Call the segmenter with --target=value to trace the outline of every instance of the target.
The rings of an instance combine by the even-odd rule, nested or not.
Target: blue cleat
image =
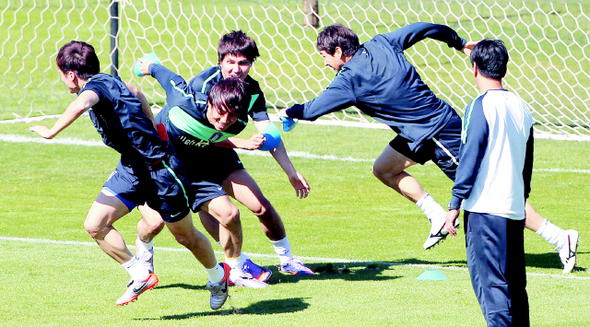
[[[249,258],[244,263],[241,269],[232,269],[230,274],[229,285],[232,286],[240,286],[252,288],[264,288],[268,286],[265,282],[271,277],[272,273],[268,268],[261,267],[252,262]]]
[[[296,275],[314,275],[313,271],[307,267],[300,261],[296,259],[292,259],[287,262],[288,263],[282,264],[281,263],[280,270],[281,272]]]

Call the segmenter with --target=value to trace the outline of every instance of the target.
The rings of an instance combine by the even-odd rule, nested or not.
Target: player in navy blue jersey
[[[223,142],[241,132],[246,126],[248,118],[248,109],[251,99],[246,92],[246,83],[239,78],[230,78],[216,84],[207,95],[198,92],[192,93],[184,79],[165,67],[146,60],[141,60],[141,72],[145,75],[150,75],[157,79],[166,92],[166,105],[158,115],[156,119],[164,124],[176,153],[187,169],[187,174],[191,208],[193,212],[206,212],[219,222],[215,234],[223,249],[226,258],[240,258],[242,243],[242,229],[238,208],[232,203],[222,185],[223,177],[222,172],[236,163],[216,155],[215,144]],[[141,210],[143,218],[138,222],[138,237],[136,241],[136,254],[148,268],[153,271],[153,238],[159,233],[162,220],[156,212],[151,212],[148,206]],[[246,286],[256,288],[267,287],[266,281],[271,275],[250,261],[246,264],[251,270],[257,268],[257,274],[242,278],[237,278],[234,273],[230,274],[230,285]],[[233,101],[221,107],[225,111],[217,111],[217,106],[208,99],[218,99],[223,94],[232,94]],[[229,266],[234,270],[230,261]]]
[[[351,30],[339,24],[328,26],[318,35],[317,48],[324,59],[324,63],[338,74],[320,96],[304,104],[298,104],[279,113],[283,116],[307,120],[314,120],[325,114],[354,106],[394,130],[397,134],[375,162],[373,168],[374,175],[385,184],[418,205],[426,215],[431,225],[430,234],[423,248],[431,248],[448,234],[444,227],[446,212],[422,187],[416,179],[406,172],[407,168],[417,163],[423,164],[431,159],[448,176],[453,180],[460,139],[461,118],[447,103],[437,97],[422,80],[413,66],[404,56],[404,51],[425,38],[431,38],[447,43],[449,47],[467,53],[474,43],[460,38],[455,31],[446,26],[423,23],[415,23],[390,33],[377,35],[368,42],[361,45],[357,35]]]
[[[207,287],[211,292],[210,304],[213,309],[219,309],[228,297],[227,286],[229,275],[229,266],[217,263],[211,244],[206,237],[194,228],[183,184],[184,168],[161,136],[166,136],[165,131],[159,131],[146,99],[137,88],[123,82],[119,78],[100,73],[99,61],[92,45],[78,41],[73,41],[64,45],[59,51],[56,59],[61,79],[71,92],[79,94],[52,127],[37,125],[29,128],[44,138],[52,139],[85,112],[89,113],[91,119],[106,145],[113,148],[121,154],[121,159],[116,169],[110,176],[91,207],[84,223],[86,230],[104,251],[127,270],[131,277],[125,293],[116,301],[116,305],[123,305],[135,300],[143,292],[156,286],[159,279],[130,253],[121,234],[112,226],[116,221],[127,214],[137,205],[147,204],[159,213],[178,242],[187,247],[208,271],[209,279]]]
[[[288,239],[283,222],[277,211],[263,194],[259,187],[241,164],[235,151],[231,148],[254,149],[258,148],[258,143],[262,135],[256,133],[249,139],[229,138],[226,144],[219,144],[228,148],[216,147],[215,155],[227,158],[227,163],[234,163],[222,172],[223,186],[233,197],[252,211],[259,219],[264,232],[271,242],[275,251],[279,256],[281,272],[299,275],[308,275],[313,273],[300,260],[293,258],[290,243]],[[267,111],[265,97],[257,81],[252,78],[249,74],[252,65],[259,56],[259,52],[255,41],[241,30],[228,32],[220,39],[217,52],[219,65],[207,69],[196,76],[190,81],[189,86],[193,91],[207,94],[214,85],[224,79],[232,77],[238,77],[247,83],[247,91],[251,96],[251,101],[249,113],[257,130],[261,133],[271,124]],[[304,177],[296,171],[287,154],[282,141],[276,148],[270,151],[271,154],[286,174],[298,197],[303,198],[307,197],[310,187]],[[200,219],[210,232],[214,234],[217,227],[217,222],[204,212],[200,212]],[[240,259],[240,266],[249,261],[243,254]],[[246,274],[250,273],[245,269]]]
[[[476,42],[467,42],[448,26],[426,23],[415,23],[389,33],[378,35],[361,45],[355,32],[339,24],[328,26],[317,37],[317,48],[324,59],[324,63],[338,74],[320,96],[303,104],[298,104],[280,112],[282,116],[308,120],[313,120],[328,113],[355,106],[366,114],[387,125],[398,134],[374,163],[373,174],[385,184],[416,204],[425,214],[431,224],[430,233],[424,245],[425,249],[431,248],[446,237],[448,233],[445,223],[446,212],[406,170],[417,163],[423,164],[431,160],[452,180],[454,180],[461,135],[461,118],[446,102],[436,97],[423,81],[413,66],[404,56],[404,51],[420,41],[429,38],[444,42],[449,46],[468,55]],[[527,203],[527,226],[555,246],[564,265],[564,273],[571,271],[575,262],[577,232],[572,230],[564,231],[542,217]]]
[[[274,208],[264,196],[256,183],[244,168],[234,148],[253,150],[261,147],[266,138],[261,134],[255,134],[247,140],[229,135],[226,139],[214,141],[215,146],[200,146],[199,153],[210,160],[208,165],[201,161],[185,165],[191,170],[195,167],[207,172],[207,179],[221,186],[227,194],[235,198],[258,216],[265,233],[272,243],[281,263],[280,267],[281,271],[298,275],[308,275],[314,273],[300,261],[294,258],[291,252],[291,247],[282,220]],[[217,84],[231,78],[238,78],[244,81],[249,100],[248,106],[239,112],[239,119],[224,132],[235,135],[242,131],[251,117],[258,131],[263,131],[271,123],[267,114],[264,95],[257,82],[248,75],[250,68],[259,54],[254,40],[241,31],[233,31],[223,36],[219,43],[218,53],[219,65],[208,69],[199,74],[186,86],[183,80],[171,93],[181,89],[194,95],[195,99],[210,93]],[[226,261],[232,268],[230,283],[252,287],[262,287],[271,274],[269,269],[257,265],[241,252],[228,252],[224,234],[231,233],[224,224],[225,219],[212,215],[210,210],[197,210],[203,224],[214,239],[219,241],[225,251]],[[305,198],[309,192],[309,185],[302,175],[297,172],[288,157],[284,146],[282,142],[270,152],[286,173],[299,198]],[[144,253],[145,261],[148,265],[153,266],[150,261],[153,255],[151,239],[159,232],[158,219],[147,213],[138,225],[138,239],[135,243],[139,253]],[[157,75],[159,68],[155,64],[153,69],[150,61],[141,60],[143,73],[148,74],[154,69]],[[176,151],[182,153],[195,152],[195,147],[186,144]],[[171,84],[166,80],[152,74],[162,83]],[[169,112],[169,108],[172,104],[168,102],[163,112]],[[192,144],[206,145],[193,139]],[[241,248],[241,230],[240,230],[239,244]],[[237,229],[232,234],[238,235]]]
[[[506,74],[509,57],[507,49],[501,40],[481,40],[473,49],[471,56],[474,78],[481,94],[468,105],[464,117],[458,167],[448,214],[446,219],[450,234],[455,235],[454,222],[457,218],[462,202],[464,211],[467,262],[474,290],[488,326],[529,326],[529,310],[526,286],[524,239],[525,202],[531,190],[530,185],[533,163],[533,117],[526,103],[515,94],[503,88],[502,81]]]

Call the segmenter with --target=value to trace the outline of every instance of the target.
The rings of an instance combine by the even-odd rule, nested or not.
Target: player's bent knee
[[[162,220],[160,220],[156,222],[152,221],[144,220],[146,224],[145,225],[146,230],[147,228],[147,233],[152,234],[153,234],[161,232],[165,225],[165,222]]]
[[[96,240],[103,240],[106,235],[111,228],[105,226],[101,226],[90,222],[88,220],[84,222],[84,227],[85,229],[92,238]]]
[[[265,198],[261,198],[259,203],[258,203],[254,206],[250,206],[250,209],[256,216],[260,218],[265,217],[268,213],[272,212],[272,206],[270,202]]]
[[[234,206],[231,206],[233,207],[227,209],[227,210],[220,214],[218,220],[220,224],[227,227],[230,226],[235,225],[240,223],[240,216],[238,208]]]
[[[373,165],[372,170],[373,175],[379,179],[381,180],[386,179],[387,179],[389,175],[391,175],[387,170],[383,169],[383,167],[375,165]]]
[[[376,163],[376,164],[373,165],[372,171],[375,177],[382,181],[388,181],[393,180],[398,178],[404,173],[404,169],[399,169],[396,167],[386,166],[380,165]]]
[[[192,248],[193,243],[196,242],[197,236],[190,233],[186,233],[184,232],[178,233],[178,232],[173,234],[177,242],[187,248]]]

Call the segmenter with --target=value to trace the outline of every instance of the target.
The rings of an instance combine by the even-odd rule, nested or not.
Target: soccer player
[[[185,164],[190,169],[203,169],[209,171],[208,179],[222,186],[224,190],[223,194],[229,194],[253,212],[259,219],[264,232],[271,242],[275,251],[279,256],[281,272],[297,275],[313,275],[312,271],[299,260],[294,258],[284,225],[279,215],[270,202],[265,197],[257,184],[244,168],[234,148],[253,150],[260,148],[265,138],[260,134],[256,134],[247,140],[231,136],[224,140],[218,140],[213,147],[206,143],[197,143],[193,146],[185,146],[176,152],[203,151],[205,158],[215,158],[216,165],[206,164],[202,161]],[[262,131],[271,123],[267,114],[264,95],[257,82],[248,75],[252,65],[260,54],[254,40],[242,31],[232,31],[221,38],[218,47],[218,56],[219,64],[204,71],[192,79],[187,90],[193,92],[196,98],[199,94],[208,94],[215,85],[229,78],[238,78],[245,81],[251,104],[240,113],[240,117],[231,129],[231,133],[235,135],[244,129],[248,121],[248,117],[252,118],[258,131]],[[254,287],[261,285],[254,280],[265,281],[271,276],[271,271],[254,263],[243,253],[233,254],[226,252],[226,261],[232,268],[230,276],[230,284]],[[152,240],[159,230],[158,219],[147,215],[138,223],[138,238],[136,242],[136,255],[153,268],[153,249]],[[277,147],[270,152],[287,175],[299,198],[306,198],[311,189],[304,177],[296,171],[287,154],[284,146],[281,141]],[[224,232],[223,220],[219,219],[206,210],[200,210],[199,215],[203,224],[212,237],[225,248],[223,238],[220,234]],[[142,61],[142,72],[151,73],[153,69],[149,61]],[[198,150],[195,146],[204,148]],[[161,82],[166,80],[158,78]]]
[[[482,94],[468,105],[464,117],[458,167],[446,221],[450,235],[457,235],[453,223],[457,218],[462,203],[464,211],[467,262],[473,287],[488,326],[530,326],[526,284],[524,240],[525,201],[529,194],[533,156],[533,117],[525,102],[513,93],[503,88],[502,79],[506,74],[509,55],[502,41],[485,39],[477,43],[470,56],[475,82]]]
[[[184,168],[161,137],[153,119],[149,104],[137,88],[123,82],[119,78],[100,73],[100,63],[93,47],[85,42],[73,41],[64,45],[59,51],[56,60],[61,79],[72,93],[77,93],[78,97],[68,105],[64,113],[51,128],[39,125],[33,126],[29,129],[48,139],[52,139],[87,110],[91,119],[106,145],[113,148],[122,155],[116,169],[107,180],[91,207],[84,223],[85,228],[101,249],[124,267],[131,277],[125,293],[115,302],[118,306],[134,301],[143,292],[156,286],[159,279],[130,253],[121,234],[113,227],[114,223],[132,210],[135,206],[146,203],[157,211],[179,243],[187,247],[206,269],[209,276],[207,287],[211,292],[210,306],[214,311],[223,305],[228,296],[229,267],[223,263],[218,265],[210,241],[194,228],[183,184]]]
[[[431,224],[430,233],[423,247],[428,250],[449,235],[445,223],[446,212],[406,170],[417,163],[423,164],[431,159],[451,180],[454,180],[460,142],[461,120],[457,113],[445,102],[434,95],[404,55],[404,51],[425,38],[436,39],[468,55],[476,42],[469,42],[459,37],[455,31],[448,26],[425,23],[414,23],[390,33],[377,35],[368,42],[360,45],[358,36],[350,29],[338,24],[327,26],[317,37],[317,48],[324,59],[324,63],[338,74],[320,96],[304,104],[297,104],[279,113],[283,116],[307,120],[314,120],[325,114],[347,108],[354,105],[366,114],[387,125],[394,130],[397,134],[374,163],[373,174],[385,184],[416,204],[424,213]],[[570,271],[575,263],[577,231],[564,231],[539,215],[528,203],[526,226],[535,231],[556,247],[564,264],[564,273]]]

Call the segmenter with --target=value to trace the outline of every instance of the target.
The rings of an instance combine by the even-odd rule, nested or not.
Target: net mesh
[[[152,0],[132,1],[118,1],[120,19],[118,32],[119,62],[118,72],[122,79],[138,86],[157,109],[162,106],[165,98],[162,90],[153,79],[136,77],[131,70],[136,58],[155,50],[164,65],[189,79],[204,69],[217,64],[216,45],[221,36],[231,30],[242,29],[257,41],[261,56],[250,73],[260,83],[271,111],[315,98],[329,84],[335,73],[329,69],[322,69],[323,62],[315,48],[315,40],[322,27],[338,22],[355,30],[363,43],[379,33],[386,33],[414,22],[422,21],[450,25],[465,39],[499,38],[505,41],[511,56],[505,87],[515,92],[530,104],[535,119],[537,132],[590,137],[590,74],[590,44],[587,32],[590,28],[590,1],[555,0],[551,1],[470,1],[458,0],[436,1],[318,1],[319,29],[305,27],[306,0],[294,1],[203,0],[159,1]],[[0,81],[0,120],[15,118],[60,114],[72,98],[61,84],[55,65],[55,57],[60,46],[71,40],[83,40],[92,44],[98,52],[105,73],[110,73],[110,3],[104,1],[78,0],[63,1],[51,0],[21,0],[0,4],[0,67],[3,77]],[[472,80],[469,61],[464,55],[437,41],[426,40],[405,51],[406,55],[432,90],[462,114],[464,107],[479,93]],[[373,126],[381,125],[353,108],[321,118],[345,125],[350,122]]]

